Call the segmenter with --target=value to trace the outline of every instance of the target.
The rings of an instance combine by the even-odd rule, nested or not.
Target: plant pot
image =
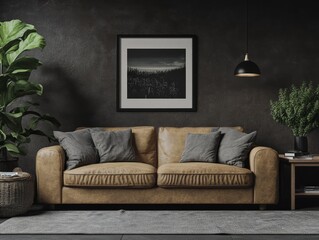
[[[9,157],[7,153],[6,149],[1,149],[0,152],[0,172],[9,172],[13,171],[14,168],[18,167],[18,158]]]
[[[304,153],[308,153],[308,144],[307,137],[305,136],[297,137],[299,136],[294,136],[294,150],[296,151],[300,151]]]

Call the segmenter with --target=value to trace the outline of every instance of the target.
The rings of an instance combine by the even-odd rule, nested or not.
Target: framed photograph
[[[117,99],[117,111],[161,111],[165,112],[172,111],[197,111],[197,92],[196,71],[196,52],[195,47],[197,38],[193,35],[118,35],[118,46]]]

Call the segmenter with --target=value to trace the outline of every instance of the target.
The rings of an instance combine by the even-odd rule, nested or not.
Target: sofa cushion
[[[106,131],[102,129],[99,130],[95,129],[91,129],[91,135],[95,146],[98,151],[101,163],[110,162],[131,162],[136,161],[135,153],[134,148],[132,142],[132,130],[130,129],[119,131]]]
[[[71,132],[66,132],[54,131],[54,135],[63,149],[65,150],[67,156],[66,165],[66,169],[73,169],[82,166],[99,162],[99,156],[97,151],[95,148],[89,129],[84,129]]]
[[[215,163],[199,163],[191,162],[189,163],[178,163],[164,164],[158,168],[158,178],[157,182],[158,186],[162,187],[171,188],[243,188],[252,186],[254,177],[252,172],[248,169],[227,165]]]
[[[171,163],[176,163],[180,162],[182,154],[184,150],[186,137],[189,133],[198,134],[206,134],[211,132],[213,128],[211,127],[185,127],[181,128],[171,127],[160,127],[158,134],[158,165],[160,166],[164,164]],[[243,131],[243,127],[235,127],[233,128],[239,131]]]
[[[155,128],[151,126],[139,126],[135,127],[105,127],[101,128],[108,131],[119,131],[127,129],[132,129],[133,137],[133,144],[136,148],[135,151],[137,159],[136,161],[142,162],[145,163],[150,164],[156,167],[157,165],[156,139],[155,134]],[[84,129],[82,128],[84,127],[80,128],[78,129]]]
[[[106,187],[139,188],[150,188],[154,186],[156,182],[156,169],[151,165],[143,163],[135,162],[116,162],[112,163],[105,163],[93,164],[86,166],[81,167],[71,170],[64,171],[64,186],[85,187]]]
[[[180,162],[217,162],[217,157],[219,144],[221,136],[221,132],[211,132],[213,133],[203,134],[193,134],[189,133],[186,140],[185,144],[185,148]]]
[[[255,131],[248,134],[234,130],[235,129],[225,127],[222,127],[213,129],[213,131],[221,131],[222,135],[218,153],[218,162],[225,164],[234,165],[240,167],[246,167],[249,153],[255,141],[257,132]]]

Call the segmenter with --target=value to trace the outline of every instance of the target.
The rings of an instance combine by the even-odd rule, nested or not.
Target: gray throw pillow
[[[63,149],[65,150],[67,156],[66,163],[66,169],[70,170],[78,167],[99,162],[99,158],[97,150],[96,150],[93,142],[91,136],[89,129],[82,129],[84,130],[79,130],[72,132],[66,132],[54,131],[54,135]]]
[[[240,132],[231,128],[223,127],[213,129],[213,131],[220,131],[222,134],[218,154],[218,162],[223,164],[234,165],[240,167],[246,167],[249,153],[253,145],[256,138],[257,132],[255,131],[251,133],[247,134],[242,132]]]
[[[221,132],[217,131],[219,132],[214,132],[207,134],[193,134],[189,133],[186,140],[185,144],[185,148],[180,162],[208,162],[212,163],[217,162],[217,154],[221,136]]]
[[[131,129],[120,131],[108,131],[95,129],[91,129],[91,135],[95,146],[98,151],[100,158],[100,163],[111,162],[131,162],[136,160],[135,151],[132,142],[132,131]]]

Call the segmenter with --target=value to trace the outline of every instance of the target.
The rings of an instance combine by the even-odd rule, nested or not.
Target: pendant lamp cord
[[[248,0],[244,1],[246,2],[246,53],[248,53]]]

